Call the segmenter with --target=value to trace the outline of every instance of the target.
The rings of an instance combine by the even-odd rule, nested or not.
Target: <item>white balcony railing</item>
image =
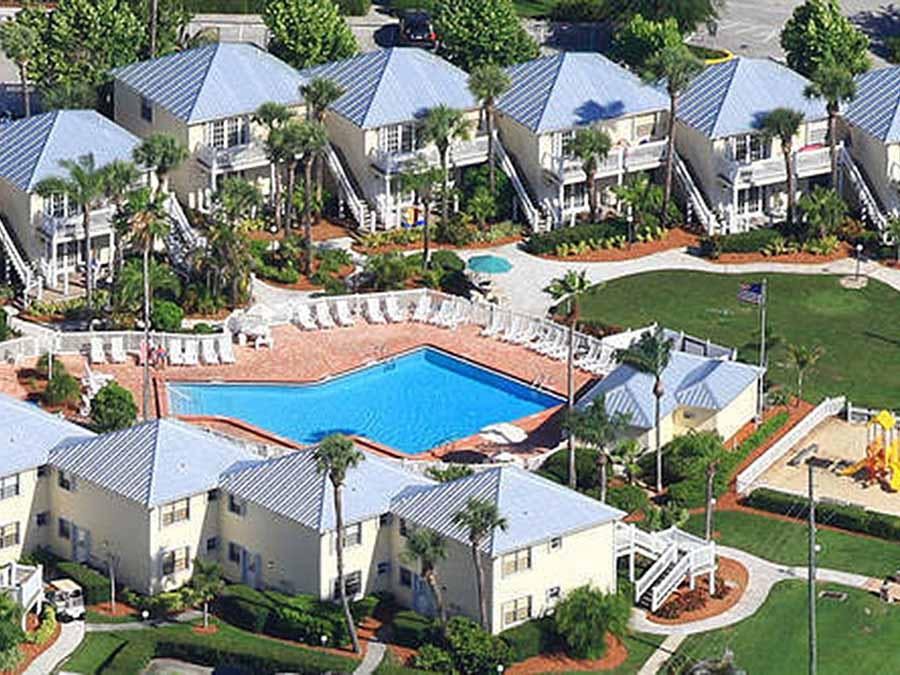
[[[416,161],[424,161],[431,166],[436,166],[440,164],[440,156],[435,146],[430,145],[423,148],[402,152],[398,152],[376,149],[370,152],[370,160],[374,166],[384,173],[395,173],[403,170],[410,163]],[[481,134],[470,140],[455,142],[450,149],[450,164],[456,166],[463,166],[481,163],[487,160],[488,146],[488,136]]]
[[[0,589],[9,593],[19,606],[25,609],[29,608],[43,591],[43,570],[41,565],[33,566],[22,565],[16,562],[12,562],[0,568]]]
[[[786,175],[785,164],[783,155],[778,154],[771,157],[750,162],[740,162],[721,157],[722,172],[737,184],[767,184],[785,181]],[[795,174],[800,178],[804,178],[829,172],[831,167],[830,158],[830,150],[827,146],[813,149],[796,151],[793,156]]]
[[[629,172],[653,169],[659,167],[665,158],[667,146],[667,141],[663,139],[649,142],[630,147],[614,147],[609,154],[599,165],[597,171],[598,178]],[[561,182],[572,180],[582,181],[586,179],[581,160],[571,156],[547,154],[542,159],[542,166]]]
[[[40,221],[40,231],[51,239],[57,238],[83,239],[85,235],[83,224],[83,217],[80,212],[70,216],[55,216],[47,214],[43,214]],[[115,208],[110,205],[91,211],[90,233],[92,238],[99,235],[109,233],[112,229],[112,221]]]
[[[211,169],[224,170],[236,170],[258,166],[263,166],[269,163],[264,143],[256,139],[251,139],[248,143],[222,148],[213,147],[203,143],[197,147],[197,157],[201,163]]]

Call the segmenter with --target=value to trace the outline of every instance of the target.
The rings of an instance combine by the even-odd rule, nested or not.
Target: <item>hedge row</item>
[[[416,648],[434,639],[434,623],[426,617],[416,612],[409,610],[396,612],[393,621],[394,639],[397,644],[412,648]]]
[[[555,625],[552,617],[545,617],[529,621],[503,632],[498,635],[510,648],[510,657],[513,662],[523,661],[543,653],[549,653],[561,648],[564,644],[556,632]]]
[[[590,240],[600,240],[620,235],[627,235],[627,226],[619,221],[608,221],[606,222],[576,225],[571,227],[562,227],[549,232],[532,234],[524,244],[525,251],[537,255],[553,254],[561,244],[573,245]]]
[[[723,253],[756,253],[765,248],[775,240],[783,236],[778,230],[767,228],[759,228],[750,231],[725,235],[714,235],[702,238],[700,242],[700,252],[702,256],[714,258]]]
[[[816,522],[825,523],[847,530],[895,541],[900,540],[900,517],[869,511],[857,506],[821,502],[816,505]],[[744,501],[747,506],[775,513],[802,518],[808,517],[807,499],[765,488],[759,488],[751,493]]]
[[[58,562],[55,566],[60,575],[70,578],[82,587],[86,606],[108,601],[110,594],[110,582],[108,577],[80,563],[64,561],[66,562]]]

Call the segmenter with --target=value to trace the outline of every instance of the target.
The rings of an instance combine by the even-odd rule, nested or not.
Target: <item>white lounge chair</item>
[[[318,327],[312,316],[308,305],[304,303],[295,305],[292,318],[293,323],[300,325],[304,330],[316,330]]]
[[[214,339],[203,339],[201,342],[201,355],[203,363],[207,365],[219,365],[219,358],[215,348],[215,343]]]
[[[496,336],[503,331],[506,326],[505,321],[505,315],[501,312],[495,309],[491,314],[488,324],[481,330],[481,335],[487,337],[492,337]]]
[[[347,327],[355,325],[355,319],[346,300],[338,300],[336,303],[336,311],[337,321],[340,326]]]
[[[587,369],[594,364],[600,355],[602,347],[602,343],[595,340],[590,342],[590,346],[586,353],[574,359],[574,365],[579,368]]]
[[[218,346],[219,358],[223,364],[234,364],[236,360],[233,348],[232,335],[226,332],[218,338]]]
[[[101,338],[91,338],[90,343],[90,348],[89,359],[91,364],[105,363],[106,359],[103,342]]]
[[[126,352],[124,346],[124,339],[120,336],[111,337],[110,354],[110,358],[113,363],[124,363],[127,359]]]
[[[498,338],[502,341],[507,342],[515,342],[515,341],[519,334],[523,333],[525,326],[526,328],[525,322],[522,317],[515,315],[511,315],[508,323],[506,327],[502,332],[498,334]]]
[[[444,300],[438,309],[430,318],[428,322],[435,325],[443,326],[447,326],[452,319],[454,308],[452,302],[449,300]]]
[[[326,302],[319,302],[314,305],[315,316],[316,320],[322,328],[327,329],[335,328],[336,324],[334,321]]]
[[[533,320],[524,319],[521,328],[509,341],[514,344],[529,345],[543,335],[544,330],[541,322]]]
[[[185,364],[183,347],[181,338],[170,338],[168,342],[168,358],[169,364],[179,366]]]
[[[423,323],[427,322],[432,310],[432,306],[431,297],[427,294],[423,293],[420,297],[418,301],[412,317],[412,321]]]
[[[369,322],[373,324],[385,324],[387,321],[382,312],[378,298],[373,298],[366,298],[365,309],[366,317]]]
[[[199,342],[195,339],[187,339],[184,343],[184,365],[191,366],[198,365],[199,361]]]
[[[470,308],[467,302],[460,300],[456,300],[453,305],[453,312],[450,319],[449,328],[455,328],[469,322],[470,316]]]
[[[389,321],[397,323],[406,321],[408,317],[407,311],[401,308],[397,300],[396,296],[388,296],[385,301],[386,315]]]

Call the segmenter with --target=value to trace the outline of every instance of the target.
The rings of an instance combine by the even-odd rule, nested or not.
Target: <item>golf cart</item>
[[[69,579],[57,579],[47,583],[45,587],[45,595],[47,602],[54,606],[59,617],[70,619],[83,619],[85,614],[84,599],[82,589],[78,584]]]

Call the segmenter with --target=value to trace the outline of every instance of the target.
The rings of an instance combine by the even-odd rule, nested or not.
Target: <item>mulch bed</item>
[[[763,262],[774,263],[807,264],[814,265],[832,262],[853,256],[852,246],[843,241],[834,252],[828,255],[817,255],[805,252],[800,252],[782,255],[766,256],[759,252],[749,253],[723,253],[716,259],[708,259],[711,263],[726,264],[739,264]]]
[[[137,610],[131,606],[119,601],[116,602],[115,611],[112,609],[111,605],[108,601],[89,606],[88,609],[102,615],[110,617],[133,617],[137,618],[138,614]]]
[[[684,612],[675,619],[670,619],[647,613],[647,619],[654,623],[666,625],[675,625],[693,622],[719,615],[725,612],[732,607],[739,601],[747,587],[749,580],[748,570],[738,561],[720,556],[717,574],[731,590],[724,598],[707,597],[705,605],[702,609]],[[695,586],[701,593],[709,594],[708,575],[704,576],[697,579]],[[667,602],[677,601],[678,597],[683,594],[689,592],[687,585],[683,585],[671,595]]]
[[[211,623],[208,627],[205,628],[201,625],[196,625],[192,627],[192,631],[196,634],[203,635],[209,635],[214,634],[218,632],[218,626]]]
[[[351,230],[344,226],[330,221],[325,218],[313,224],[312,229],[312,235],[313,241],[325,241],[331,239],[353,236]],[[283,227],[274,234],[267,229],[263,230],[257,230],[250,232],[248,236],[251,241],[281,241],[285,236]],[[303,232],[302,226],[293,230],[294,234],[302,236]]]
[[[19,675],[25,671],[35,659],[48,649],[55,643],[59,636],[61,631],[61,626],[57,624],[56,630],[48,641],[42,645],[38,645],[29,643],[22,643],[19,648],[22,653],[22,659],[17,667],[12,670],[2,671],[3,675]]]
[[[301,275],[299,280],[295,283],[291,284],[287,284],[273,280],[260,277],[260,279],[269,285],[280,288],[292,290],[304,291],[321,290],[324,286],[313,283],[307,275]],[[338,270],[337,276],[342,279],[350,275],[354,269],[354,265],[346,265]],[[313,262],[313,274],[318,266],[318,262]]]
[[[811,403],[795,399],[785,408],[780,406],[767,409],[764,414],[763,422],[786,410],[789,414],[788,421],[762,444],[752,452],[739,464],[734,473],[735,477],[779,440],[814,409]],[[727,447],[736,448],[758,428],[752,420],[741,429],[726,443]]]
[[[516,235],[495,240],[491,242],[470,243],[465,245],[457,246],[449,244],[430,242],[429,247],[431,251],[440,250],[460,250],[464,249],[468,250],[487,249],[502,246],[507,244],[519,242],[524,238],[520,235]],[[424,247],[421,241],[420,241],[407,244],[392,244],[376,247],[365,247],[359,242],[353,244],[353,249],[358,252],[367,255],[375,255],[399,251],[401,252],[418,251]]]
[[[612,670],[622,665],[628,659],[628,651],[624,644],[617,638],[608,633],[605,637],[606,651],[602,658],[594,660],[584,660],[571,657],[564,653],[543,654],[510,666],[505,672],[511,675],[527,675],[554,672],[591,672]]]
[[[681,228],[673,228],[664,239],[641,243],[634,243],[630,247],[619,249],[607,249],[592,251],[579,255],[562,257],[551,255],[544,255],[538,256],[545,259],[573,262],[611,262],[628,260],[642,257],[669,250],[690,247],[695,247],[699,245],[699,237]]]

